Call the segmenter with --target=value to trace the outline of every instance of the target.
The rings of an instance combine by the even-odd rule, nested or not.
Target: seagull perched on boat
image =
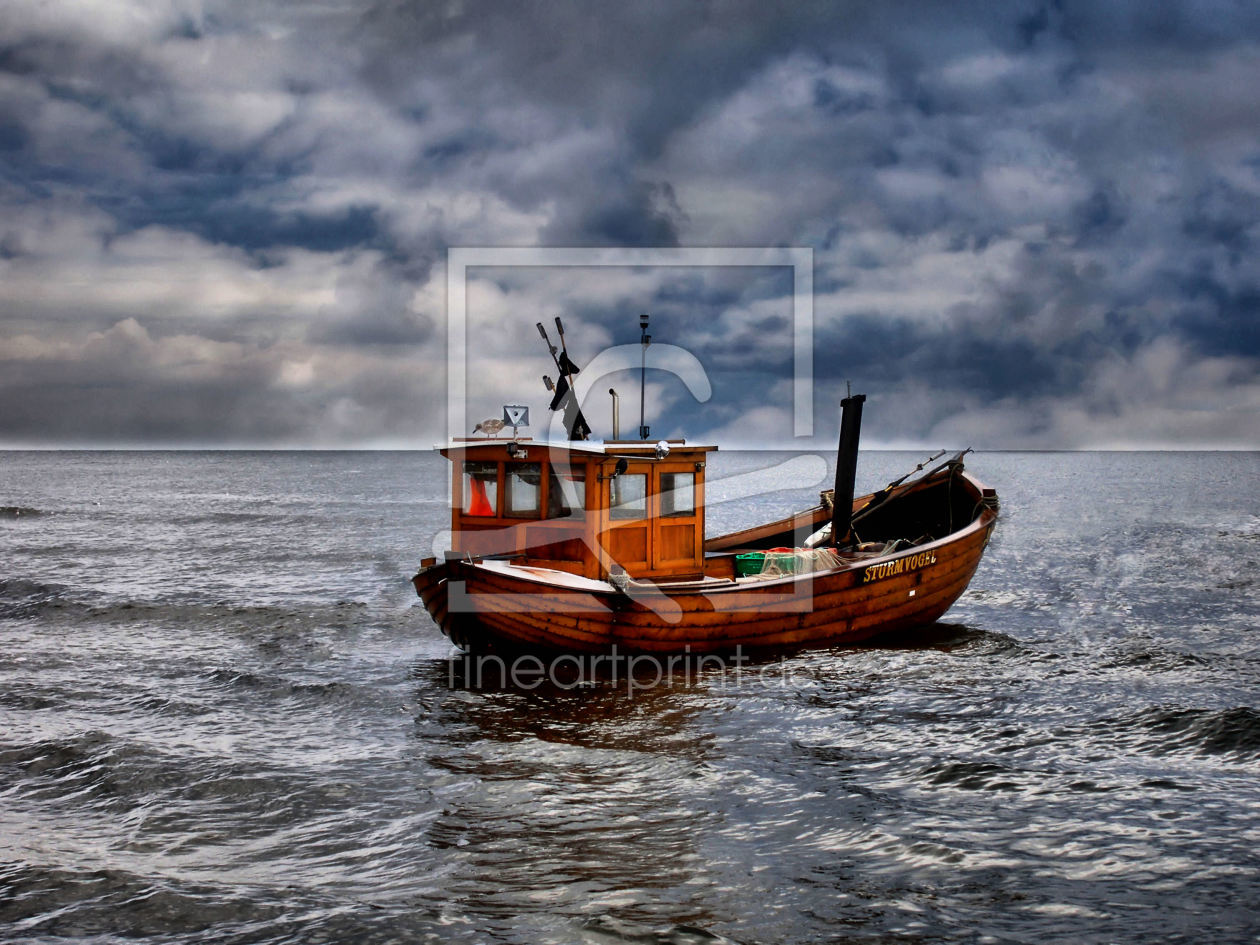
[[[500,432],[505,425],[503,420],[498,418],[492,418],[481,421],[474,428],[473,433],[482,432],[488,436],[492,436]]]

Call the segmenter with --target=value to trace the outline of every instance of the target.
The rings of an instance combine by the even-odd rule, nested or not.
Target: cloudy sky
[[[1248,0],[1093,0],[569,3],[48,0],[0,4],[0,445],[427,446],[446,434],[448,332],[447,257],[451,247],[800,247],[813,251],[813,419],[819,444],[835,437],[837,400],[848,381],[867,394],[868,444],[988,448],[1260,448],[1260,5]],[[531,404],[536,427],[546,418],[542,373],[555,373],[533,323],[562,314],[575,361],[638,339],[637,314],[650,311],[654,338],[691,350],[707,372],[713,395],[701,404],[677,378],[653,372],[647,398],[652,433],[721,438],[723,445],[813,445],[793,438],[793,279],[783,267],[482,267],[467,271],[469,416],[495,416],[505,401]],[[638,425],[636,374],[602,380],[587,409],[597,434],[608,433],[608,384],[623,391],[622,430]]]

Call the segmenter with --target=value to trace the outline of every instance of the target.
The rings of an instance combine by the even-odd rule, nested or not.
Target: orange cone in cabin
[[[485,482],[475,477],[470,477],[471,499],[468,514],[476,516],[494,516],[494,510],[488,498]]]

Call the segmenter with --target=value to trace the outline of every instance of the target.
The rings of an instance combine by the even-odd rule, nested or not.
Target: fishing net
[[[760,574],[767,577],[811,573],[841,567],[841,560],[833,549],[826,548],[798,548],[794,549],[773,549],[765,553]]]

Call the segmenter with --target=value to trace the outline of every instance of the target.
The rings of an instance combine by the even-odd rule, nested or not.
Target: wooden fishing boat
[[[453,440],[440,452],[454,464],[451,498],[451,549],[440,559],[426,559],[412,581],[437,626],[457,645],[475,651],[690,654],[779,651],[862,641],[877,635],[931,623],[941,617],[969,585],[996,524],[998,496],[964,469],[963,453],[869,495],[853,498],[863,395],[845,398],[835,487],[816,506],[789,518],[705,540],[705,476],[712,447],[676,441],[541,442],[513,435]]]

